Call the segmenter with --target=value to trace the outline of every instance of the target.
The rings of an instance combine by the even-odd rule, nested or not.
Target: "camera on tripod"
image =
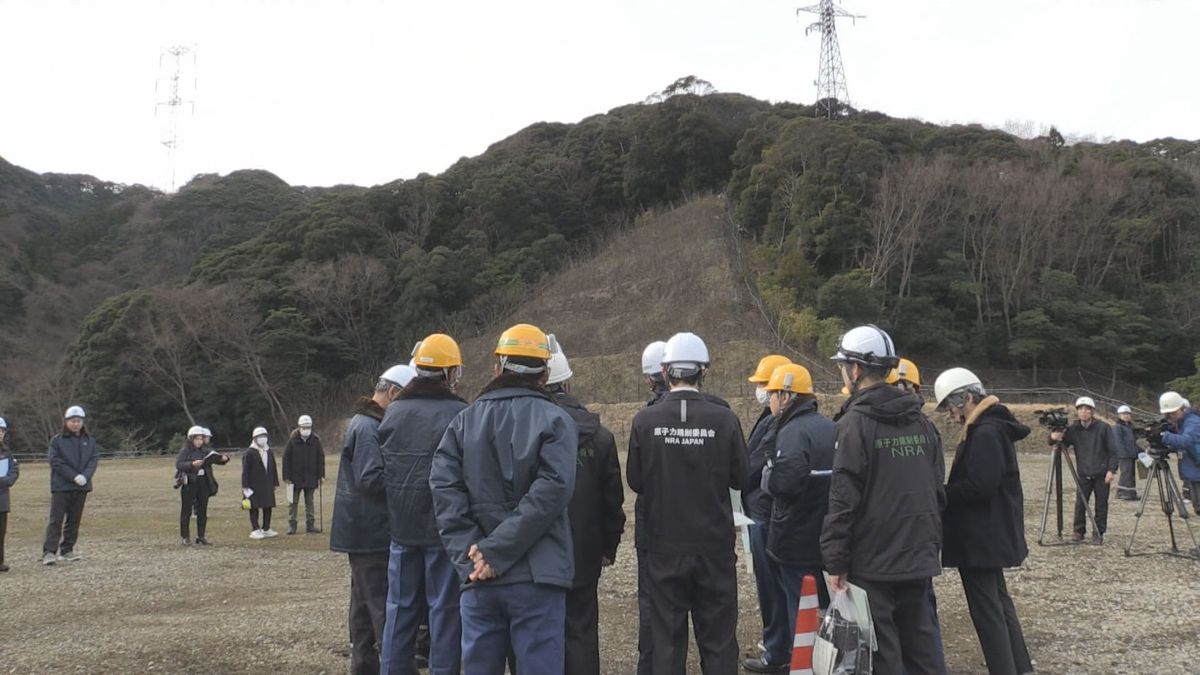
[[[1148,444],[1147,453],[1156,458],[1164,458],[1174,450],[1165,444],[1162,439],[1162,434],[1172,430],[1171,423],[1164,418],[1152,419],[1140,419],[1134,429],[1135,437],[1146,440]]]
[[[1054,431],[1065,431],[1069,425],[1069,415],[1067,409],[1061,407],[1052,409],[1034,411],[1038,417],[1038,421],[1040,425]]]

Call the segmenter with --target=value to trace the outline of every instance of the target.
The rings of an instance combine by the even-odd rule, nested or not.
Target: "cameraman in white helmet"
[[[1165,445],[1180,452],[1179,471],[1181,479],[1189,483],[1193,510],[1200,516],[1200,413],[1190,406],[1188,401],[1175,391],[1163,393],[1159,400],[1160,411],[1171,424],[1174,431],[1164,432],[1161,438]]]
[[[1061,443],[1067,448],[1075,448],[1080,493],[1075,506],[1073,541],[1083,542],[1086,532],[1085,507],[1091,495],[1095,495],[1095,530],[1092,537],[1092,544],[1102,544],[1107,525],[1107,518],[1110,487],[1116,475],[1118,451],[1116,436],[1106,422],[1095,418],[1095,402],[1091,397],[1083,396],[1076,400],[1077,421],[1064,432],[1054,430],[1050,434],[1051,443]]]

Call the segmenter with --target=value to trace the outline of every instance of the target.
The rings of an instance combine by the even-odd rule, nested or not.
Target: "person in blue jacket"
[[[92,480],[98,464],[99,446],[86,430],[85,421],[86,413],[81,406],[71,406],[64,413],[64,429],[50,441],[48,459],[51,470],[51,511],[44,539],[42,564],[53,565],[59,561],[75,562],[81,558],[74,549],[77,542],[80,524],[87,495],[93,488]]]
[[[547,336],[537,327],[522,323],[503,332],[496,348],[496,376],[473,402],[452,420],[434,455],[429,479],[440,537],[461,581],[462,666],[471,675],[501,675],[508,655],[511,651],[522,674],[561,675],[565,666],[565,602],[575,576],[573,549],[567,510],[575,484],[578,433],[576,424],[544,387],[550,355]]]
[[[1191,501],[1195,512],[1200,516],[1200,415],[1178,392],[1168,391],[1160,397],[1160,413],[1167,417],[1174,430],[1163,433],[1161,439],[1168,447],[1180,451],[1179,470],[1181,480],[1190,484]]]

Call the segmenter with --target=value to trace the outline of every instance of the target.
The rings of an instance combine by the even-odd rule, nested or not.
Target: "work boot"
[[[319,533],[322,531],[321,528],[315,526],[314,522],[310,522],[306,524],[306,533]]]
[[[196,544],[202,546],[211,546],[210,542],[204,537],[197,537],[195,541]]]
[[[297,523],[293,521],[294,522],[290,522],[286,533],[288,535],[293,535],[297,533]]]

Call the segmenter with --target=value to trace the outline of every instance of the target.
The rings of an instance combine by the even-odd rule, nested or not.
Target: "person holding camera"
[[[1118,461],[1120,472],[1117,491],[1117,499],[1131,501],[1137,501],[1135,464],[1140,451],[1136,443],[1135,433],[1132,422],[1132,409],[1127,405],[1122,405],[1117,408],[1118,422],[1113,428],[1117,443]]]
[[[1162,441],[1167,447],[1180,452],[1179,471],[1181,479],[1189,484],[1193,509],[1200,516],[1200,437],[1200,415],[1178,392],[1170,391],[1163,394],[1159,401],[1160,413],[1164,415],[1174,431],[1164,431],[1161,436]]]
[[[1110,486],[1116,476],[1118,451],[1116,438],[1107,422],[1095,418],[1095,402],[1091,397],[1083,396],[1076,400],[1077,421],[1064,431],[1054,430],[1049,434],[1051,444],[1061,443],[1068,449],[1075,449],[1079,484],[1079,492],[1075,508],[1073,541],[1082,542],[1086,534],[1086,503],[1095,494],[1095,529],[1092,538],[1093,544],[1102,544],[1107,525],[1108,502]]]

